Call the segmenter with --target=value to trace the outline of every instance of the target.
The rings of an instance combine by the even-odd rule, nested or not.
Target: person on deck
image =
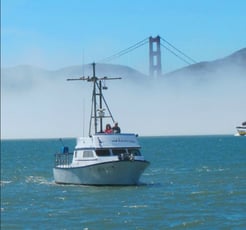
[[[111,134],[113,131],[110,124],[108,124],[107,123],[106,128],[104,132],[107,134]]]
[[[120,133],[121,131],[120,127],[118,126],[118,122],[115,122],[115,124],[113,128],[112,129],[114,133]]]

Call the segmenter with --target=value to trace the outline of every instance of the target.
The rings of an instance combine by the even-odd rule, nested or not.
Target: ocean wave
[[[0,185],[3,186],[7,184],[9,184],[13,182],[11,181],[0,181]]]
[[[197,195],[208,194],[208,191],[195,191],[191,192],[191,195]]]
[[[38,176],[28,176],[25,178],[25,182],[28,183],[35,183],[40,184],[53,185],[54,183],[54,181],[48,181],[46,178]]]
[[[126,205],[122,207],[126,208],[146,208],[149,206],[147,205]]]
[[[206,166],[202,166],[201,168],[197,168],[196,171],[199,172],[222,172],[230,169],[226,168],[213,168]]]

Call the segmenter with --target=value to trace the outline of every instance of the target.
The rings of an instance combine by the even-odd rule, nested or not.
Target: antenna
[[[85,125],[85,101],[83,98],[83,128],[82,126],[83,131],[83,135],[84,137]]]
[[[84,71],[85,73],[84,68],[85,70],[84,62],[84,48],[82,51],[82,73],[84,77]]]

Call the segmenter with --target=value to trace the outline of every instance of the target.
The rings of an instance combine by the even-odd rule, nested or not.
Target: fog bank
[[[177,76],[158,78],[145,77],[131,78],[124,76],[119,80],[107,82],[108,90],[104,94],[113,115],[118,122],[123,132],[132,132],[137,133],[141,136],[166,135],[192,135],[215,134],[235,134],[235,127],[245,120],[246,109],[244,105],[246,78],[243,72],[235,72],[233,68],[231,71],[222,71],[211,74],[196,76],[189,74],[181,74]],[[1,96],[1,138],[43,138],[76,137],[88,133],[92,85],[87,82],[80,81],[70,82],[66,81],[66,77],[77,77],[76,73],[69,75],[60,73],[60,77],[53,77],[43,71],[40,75],[24,82],[20,80],[17,85],[2,85]],[[116,72],[115,76],[121,75]]]

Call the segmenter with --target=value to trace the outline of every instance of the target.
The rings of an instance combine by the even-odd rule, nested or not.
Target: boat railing
[[[68,167],[72,162],[73,153],[72,153],[66,152],[68,153],[56,153],[55,156],[55,167],[59,166],[60,167]]]

